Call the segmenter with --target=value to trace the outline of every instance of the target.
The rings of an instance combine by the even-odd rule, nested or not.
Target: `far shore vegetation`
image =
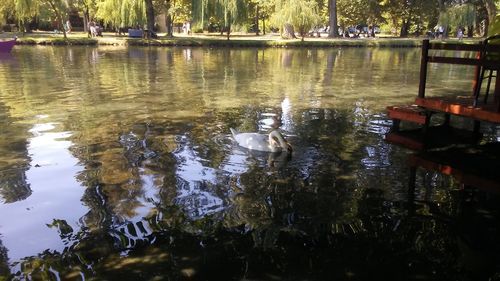
[[[225,37],[218,34],[194,34],[190,35],[178,34],[168,37],[163,34],[158,34],[158,38],[130,38],[124,35],[118,35],[108,32],[104,32],[102,37],[90,37],[84,32],[71,32],[65,39],[60,33],[48,32],[16,33],[8,32],[0,33],[0,38],[8,38],[17,37],[17,44],[22,45],[76,45],[99,46],[174,46],[205,47],[320,47],[379,47],[402,48],[420,47],[423,40],[429,38],[423,36],[419,37],[403,38],[392,37],[381,35],[375,38],[330,38],[325,35],[318,37],[306,37],[305,40],[299,39],[283,39],[277,34],[268,34],[264,36],[258,36],[251,34],[236,34],[232,36],[232,40],[227,41]],[[445,39],[432,39],[444,42],[453,42],[474,43],[478,42],[481,38],[469,38],[461,40],[457,38],[449,38]]]
[[[0,8],[0,37],[18,35],[18,44],[77,45],[101,45],[222,46],[277,46],[281,47],[310,46],[324,47],[335,46],[349,46],[410,47],[419,46],[423,38],[464,41],[485,37],[500,8],[500,0],[428,0],[410,1],[388,0],[108,0],[1,0]]]

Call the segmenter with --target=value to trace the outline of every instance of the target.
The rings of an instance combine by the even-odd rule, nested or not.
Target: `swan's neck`
[[[288,150],[290,149],[290,145],[286,142],[282,135],[277,131],[272,131],[269,135],[269,142],[270,146],[272,149],[276,149],[276,151],[281,149],[282,150]]]

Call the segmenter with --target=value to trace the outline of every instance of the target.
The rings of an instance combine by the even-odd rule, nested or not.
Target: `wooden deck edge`
[[[492,179],[488,179],[474,174],[473,173],[456,168],[451,165],[443,163],[440,163],[430,160],[418,155],[410,155],[408,161],[410,166],[415,167],[420,167],[432,171],[436,171],[443,174],[451,176],[455,178],[463,184],[471,186],[487,191],[500,193],[500,183],[496,180]]]
[[[423,125],[427,123],[427,117],[425,109],[419,107],[415,105],[405,105],[403,106],[391,106],[387,107],[387,110],[389,118],[403,121],[407,121]]]
[[[385,141],[394,144],[403,146],[412,150],[416,150],[419,151],[425,149],[425,143],[422,141],[402,135],[397,132],[391,132],[385,135]]]
[[[480,121],[485,121],[495,123],[500,123],[500,112],[496,112],[490,111],[480,107],[474,107],[470,104],[462,104],[457,102],[449,101],[445,99],[441,99],[437,97],[431,98],[416,98],[415,103],[420,106],[426,108],[430,110],[443,112],[455,115],[474,119]]]

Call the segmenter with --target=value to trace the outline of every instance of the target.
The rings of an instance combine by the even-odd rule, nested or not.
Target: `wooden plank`
[[[424,128],[396,131],[397,132],[392,131],[385,135],[385,141],[405,147],[414,150],[420,150],[440,148],[448,147],[454,145],[474,145],[481,139],[482,135],[473,133],[472,131],[452,127],[450,126],[442,125],[440,126],[435,126]]]
[[[445,63],[449,64],[470,65],[480,65],[484,63],[480,60],[478,59],[464,58],[446,57],[438,56],[429,56],[428,61],[428,62],[433,63]]]
[[[427,170],[436,171],[443,174],[452,176],[465,185],[473,186],[488,191],[500,192],[500,175],[498,172],[498,159],[500,156],[500,143],[488,143],[490,144],[467,147],[458,147],[447,150],[429,151],[416,154],[409,156],[408,163],[413,167],[420,167]]]
[[[500,192],[500,183],[498,179],[490,179],[476,175],[470,172],[461,170],[462,169],[453,166],[442,163],[437,162],[414,155],[411,155],[409,159],[409,164],[414,167],[421,167],[427,170],[434,171],[447,175],[452,176],[456,179],[463,184],[486,190],[492,192]]]
[[[429,48],[435,50],[444,50],[465,51],[480,51],[483,49],[483,45],[479,44],[469,44],[449,43],[441,43],[435,42],[430,44]]]
[[[421,55],[420,70],[419,84],[419,88],[418,97],[423,98],[425,97],[425,92],[427,76],[428,55],[429,47],[429,40],[423,40]]]
[[[481,44],[472,44],[450,43],[440,43],[434,42],[429,44],[429,49],[436,50],[441,50],[462,51],[484,51],[482,50],[489,52],[500,52],[500,45],[496,44],[491,44],[487,45]]]
[[[476,107],[473,106],[474,98],[471,96],[462,96],[453,98],[440,97],[422,98],[416,97],[415,104],[433,111],[443,112],[459,116],[470,118],[481,121],[485,121],[495,123],[500,123],[500,112],[498,112],[494,103],[483,105]]]
[[[391,106],[387,107],[388,114],[389,118],[394,119],[405,121],[414,122],[412,123],[422,124],[422,125],[427,123],[427,115],[426,110],[415,105],[406,105],[404,106]]]

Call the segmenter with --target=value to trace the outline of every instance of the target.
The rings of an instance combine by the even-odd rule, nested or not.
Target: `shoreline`
[[[309,47],[316,48],[349,47],[408,48],[412,48],[421,47],[423,41],[427,37],[404,38],[388,37],[366,38],[341,38],[313,37],[306,37],[303,42],[301,38],[285,40],[280,38],[279,35],[265,35],[261,36],[251,35],[232,35],[229,41],[225,36],[216,35],[198,34],[191,35],[175,34],[173,38],[168,38],[164,36],[154,39],[132,38],[125,36],[119,36],[112,33],[104,33],[102,37],[98,37],[88,38],[85,32],[75,32],[68,34],[68,38],[64,39],[62,33],[37,32],[28,34],[16,33],[4,33],[0,34],[1,38],[18,37],[17,45],[36,45],[59,46],[132,46],[185,47],[257,47],[296,48]],[[464,44],[477,42],[480,38],[465,39],[461,41],[454,38],[441,40],[437,39],[433,39],[433,41],[456,43],[463,42]]]

